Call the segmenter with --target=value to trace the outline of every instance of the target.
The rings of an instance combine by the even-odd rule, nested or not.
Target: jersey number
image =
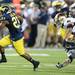
[[[12,19],[13,24],[15,28],[20,28],[20,23],[16,16],[13,16]]]

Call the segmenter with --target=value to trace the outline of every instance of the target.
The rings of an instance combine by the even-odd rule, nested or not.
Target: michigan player
[[[55,22],[54,26],[52,23],[51,25],[51,21],[49,26],[48,29],[48,34],[51,36],[54,36],[55,40],[57,41],[54,43],[58,44],[59,48],[61,45],[62,41],[66,34],[66,30],[61,26],[60,21],[61,20],[66,17],[68,16],[68,9],[67,4],[63,1],[64,2],[58,1],[54,1],[52,4],[52,6],[55,10],[53,14],[51,16],[53,20],[54,18],[54,24]],[[60,15],[60,13],[61,13],[61,14]],[[62,15],[63,14],[65,15]],[[59,39],[60,39],[60,40],[59,41]],[[52,38],[53,38],[53,37],[52,37]]]
[[[64,23],[64,27],[68,29],[68,32],[63,43],[63,47],[64,47],[68,55],[68,59],[66,59],[61,65],[58,61],[58,64],[55,66],[58,68],[62,68],[66,66],[71,63],[72,63],[73,59],[75,59],[75,18],[67,18]]]
[[[62,38],[63,40],[66,34],[66,30],[63,28],[62,24],[63,20],[64,19],[69,16],[69,9],[67,5],[63,0],[63,2],[59,1],[55,1],[53,4],[54,8],[55,6],[57,10],[56,9],[56,13],[54,17],[55,22],[58,27],[59,27],[57,33],[58,37],[60,35]],[[59,11],[58,9],[59,7]]]
[[[38,69],[39,63],[40,62],[33,59],[32,58],[26,51],[24,47],[23,38],[23,34],[21,32],[21,28],[20,23],[15,13],[14,12],[9,10],[9,8],[7,11],[7,8],[4,8],[0,7],[0,26],[1,30],[3,27],[7,27],[9,31],[9,35],[6,36],[0,40],[0,46],[1,58],[0,63],[7,62],[4,51],[4,47],[5,47],[11,44],[13,45],[16,51],[19,55],[27,60],[33,64],[33,68],[35,71],[37,67]]]
[[[63,41],[67,33],[67,28],[66,30],[63,26],[63,22],[65,21],[66,17],[63,13],[58,13],[55,17],[55,21],[57,25],[58,29],[57,34],[58,37],[62,38],[62,42]]]
[[[50,18],[50,23],[48,25],[48,30],[47,41],[47,45],[50,46],[51,45],[56,46],[57,42],[57,34],[56,36],[57,32],[57,27],[55,23],[54,19],[56,15],[56,14],[60,12],[59,10],[60,9],[56,7],[59,6],[60,7],[61,6],[61,2],[59,1],[53,1],[52,4],[52,8],[53,9],[49,10],[48,14],[49,13],[51,17]]]

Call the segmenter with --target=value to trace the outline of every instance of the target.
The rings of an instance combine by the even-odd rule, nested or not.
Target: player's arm
[[[0,21],[0,31],[4,28],[5,28],[8,23],[7,21]]]
[[[0,21],[0,32],[5,26],[5,24],[4,26],[3,21]]]

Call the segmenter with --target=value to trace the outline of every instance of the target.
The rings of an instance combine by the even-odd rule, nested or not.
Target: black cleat
[[[34,61],[33,66],[34,66],[33,69],[35,72],[38,67],[40,63],[39,61]]]
[[[6,57],[5,59],[1,59],[0,62],[1,63],[6,63],[7,61]]]
[[[55,66],[59,69],[61,69],[63,66],[63,64],[61,64],[58,62],[59,63]]]

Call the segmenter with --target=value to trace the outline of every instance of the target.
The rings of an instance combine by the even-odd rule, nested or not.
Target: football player
[[[71,63],[72,63],[73,59],[75,59],[75,18],[67,18],[64,23],[64,27],[68,29],[68,32],[65,38],[63,43],[63,47],[64,47],[68,55],[68,59],[65,60],[62,64],[58,62],[59,63],[55,66],[58,68],[59,68],[59,69],[64,67]]]
[[[60,47],[61,46],[61,44],[64,37],[65,37],[66,33],[65,32],[67,31],[62,27],[60,23],[60,18],[62,18],[61,20],[66,17],[67,17],[69,13],[68,13],[69,10],[66,3],[64,1],[62,2],[61,1],[55,1],[52,3],[52,7],[56,10],[52,13],[51,17],[52,17],[52,19],[54,19],[54,24],[53,23],[52,24],[50,23],[49,27],[48,27],[48,32],[50,32],[50,33],[48,33],[51,36],[51,35],[54,36],[55,39],[55,43],[57,45],[58,44],[58,47]],[[58,17],[56,18],[56,17]],[[51,33],[51,32],[53,32]],[[63,14],[63,15],[62,15]],[[60,27],[59,26],[60,26]],[[53,38],[53,37],[52,37]],[[59,40],[60,39],[60,40]]]
[[[33,64],[33,68],[35,72],[36,68],[38,68],[40,62],[33,59],[32,58],[26,51],[25,47],[24,49],[23,35],[21,31],[21,28],[20,23],[17,17],[17,16],[13,11],[8,8],[10,7],[3,7],[5,8],[1,7],[0,8],[0,27],[1,29],[5,27],[7,27],[9,31],[9,34],[1,39],[0,42],[0,46],[1,58],[0,63],[7,62],[4,51],[4,47],[5,47],[11,44],[13,45],[16,51],[19,55],[27,60]]]
[[[66,18],[66,16],[64,14],[60,13],[58,13],[55,17],[55,22],[57,25],[58,29],[57,33],[58,39],[61,38],[62,40],[63,41],[66,35],[67,31],[68,30],[63,27],[63,23]]]

